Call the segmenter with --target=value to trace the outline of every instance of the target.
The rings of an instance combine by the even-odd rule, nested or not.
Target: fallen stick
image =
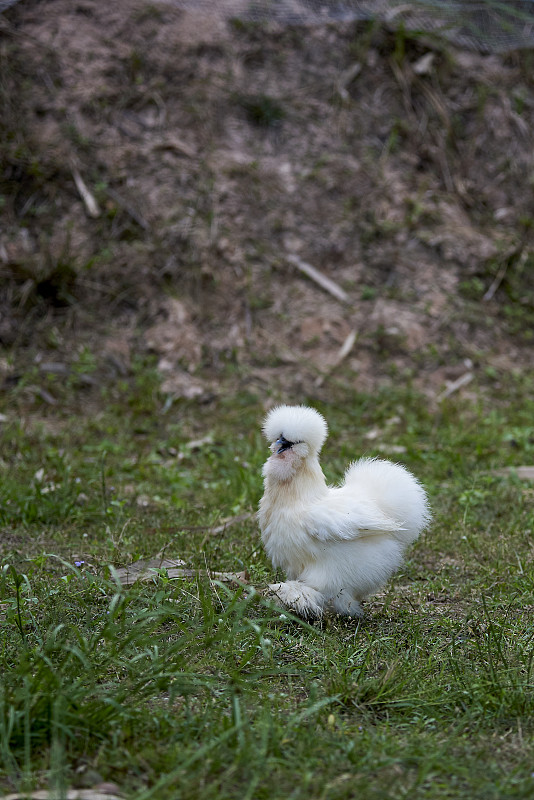
[[[348,90],[348,87],[357,76],[361,73],[362,67],[361,63],[357,62],[342,72],[336,84],[336,89],[342,101],[347,102],[350,98]]]
[[[483,296],[482,300],[486,302],[491,300],[500,286],[506,275],[509,264],[509,257],[502,262],[497,274],[490,286]],[[518,270],[522,268],[528,256],[527,248],[523,248],[517,260],[517,266]]]
[[[346,292],[335,282],[311,265],[301,260],[298,256],[292,255],[287,255],[287,261],[295,266],[304,274],[308,277],[324,290],[343,303],[349,303],[350,299]]]
[[[142,559],[124,568],[112,568],[112,575],[124,586],[131,586],[138,581],[145,582],[153,580],[158,574],[158,570],[165,570],[169,579],[181,579],[201,577],[208,577],[211,582],[217,580],[228,583],[248,584],[248,573],[244,571],[238,573],[213,571],[206,569],[193,569],[185,566],[185,562],[180,559],[156,559],[146,560]]]
[[[493,470],[491,474],[502,477],[511,476],[517,476],[521,480],[525,480],[534,481],[534,466],[514,466],[506,467],[501,469]]]
[[[358,332],[355,328],[348,335],[338,352],[333,364],[320,376],[316,379],[315,384],[317,386],[321,386],[334,370],[350,353],[355,343]]]
[[[173,150],[179,154],[191,158],[195,158],[197,154],[195,150],[189,145],[176,137],[170,137],[153,145],[152,150]]]
[[[447,388],[439,394],[437,398],[437,402],[440,402],[450,396],[464,386],[471,382],[474,377],[473,372],[467,372],[460,377],[456,380],[449,384]]]
[[[88,215],[93,218],[98,218],[100,215],[100,210],[96,200],[86,185],[78,170],[73,167],[72,170],[73,179],[87,211]]]
[[[98,789],[69,789],[63,792],[59,795],[57,791],[41,790],[10,794],[1,796],[1,800],[56,800],[60,796],[66,800],[123,800],[122,796],[106,791],[100,791]]]

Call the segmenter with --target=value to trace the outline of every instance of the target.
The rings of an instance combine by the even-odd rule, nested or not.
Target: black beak
[[[294,443],[287,440],[285,438],[282,434],[274,444],[279,445],[277,452],[279,454],[292,447]]]

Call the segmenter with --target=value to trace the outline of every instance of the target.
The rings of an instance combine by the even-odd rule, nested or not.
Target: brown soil
[[[32,361],[68,365],[85,346],[115,375],[124,374],[137,353],[157,354],[165,393],[199,399],[240,387],[292,397],[328,394],[330,381],[342,379],[359,392],[406,379],[435,398],[460,378],[457,391],[467,393],[486,379],[503,380],[510,371],[531,367],[534,322],[533,207],[534,155],[534,87],[531,52],[490,55],[455,50],[435,39],[367,23],[302,27],[268,27],[225,18],[223,2],[213,12],[178,9],[169,2],[58,0],[48,4],[27,0],[0,16],[0,197],[3,219],[0,235],[0,341],[4,349],[0,370],[8,383]],[[301,270],[307,263],[335,283],[346,299],[334,296]]]

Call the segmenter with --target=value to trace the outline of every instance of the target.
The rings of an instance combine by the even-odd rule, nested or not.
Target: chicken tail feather
[[[402,465],[379,459],[364,458],[350,465],[345,477],[345,485],[350,491],[375,503],[383,514],[396,522],[396,529],[406,543],[416,538],[424,527],[429,523],[431,516],[425,491],[417,479]]]

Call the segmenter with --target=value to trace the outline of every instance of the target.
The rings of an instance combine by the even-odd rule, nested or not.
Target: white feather
[[[318,453],[327,437],[328,427],[325,418],[316,410],[305,406],[278,406],[269,412],[263,423],[263,432],[269,442],[275,442],[280,436],[284,436],[288,441],[297,443],[304,442],[314,451]]]
[[[284,570],[289,580],[277,585],[275,593],[283,604],[308,617],[320,616],[325,610],[358,617],[362,612],[360,601],[378,590],[401,565],[404,550],[430,521],[430,514],[426,494],[418,480],[403,466],[379,459],[361,459],[348,467],[343,485],[336,487],[328,487],[318,460],[318,454],[327,435],[327,423],[319,412],[303,406],[281,406],[269,412],[262,429],[271,444],[272,454],[263,467],[264,491],[258,514],[263,543],[273,566]],[[275,444],[281,437],[293,444],[283,451]]]

